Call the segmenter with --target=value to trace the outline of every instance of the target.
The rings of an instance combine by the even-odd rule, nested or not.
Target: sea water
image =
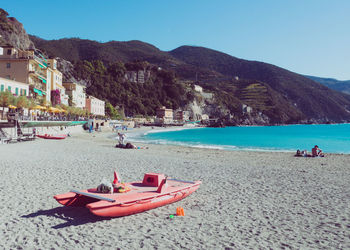
[[[326,153],[343,153],[350,154],[350,124],[332,124],[330,125],[299,125],[277,126],[257,126],[214,128],[197,128],[189,129],[159,130],[155,129],[142,134],[138,134],[133,140],[159,144],[181,145],[194,147],[209,148],[232,150],[274,151],[295,151],[298,149],[311,151],[311,148],[317,145]]]

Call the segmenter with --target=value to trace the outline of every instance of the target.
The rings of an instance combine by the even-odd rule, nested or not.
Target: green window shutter
[[[26,96],[26,90],[24,88],[24,96]]]
[[[15,89],[15,93],[18,97],[18,88]]]
[[[8,90],[11,91],[11,86],[8,86]]]
[[[1,87],[1,91],[4,91],[4,85],[2,83]]]

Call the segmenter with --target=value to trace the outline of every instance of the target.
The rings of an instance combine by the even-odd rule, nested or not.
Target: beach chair
[[[11,137],[7,136],[7,135],[0,127],[0,138],[1,144],[8,144],[12,139]]]

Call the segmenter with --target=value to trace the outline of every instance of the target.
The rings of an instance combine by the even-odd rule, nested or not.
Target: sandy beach
[[[34,141],[4,145],[0,145],[1,197],[0,212],[0,249],[139,249],[291,249],[350,249],[350,155],[327,154],[325,158],[297,158],[289,153],[278,153],[231,151],[225,151],[162,145],[148,145],[148,149],[127,150],[114,148],[116,141],[110,140],[111,132],[89,134],[75,127],[71,137],[59,141],[38,139]],[[96,187],[104,177],[112,181],[114,169],[119,172],[123,182],[141,180],[145,172],[160,172],[176,178],[188,180],[202,180],[202,184],[197,191],[182,201],[134,215],[119,218],[105,219],[94,216],[87,209],[63,207],[53,199],[54,195],[67,192],[72,189],[82,189]],[[174,214],[178,205],[184,208],[186,216],[169,219],[169,214]]]

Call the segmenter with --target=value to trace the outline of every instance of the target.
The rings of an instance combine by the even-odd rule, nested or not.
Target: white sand
[[[150,149],[130,150],[117,149],[113,147],[117,142],[107,139],[109,133],[81,134],[73,133],[73,137],[61,141],[39,140],[0,146],[1,197],[0,208],[0,249],[22,248],[27,249],[118,249],[155,249],[250,249],[267,248],[278,249],[282,248],[305,249],[350,249],[350,155],[328,155],[324,158],[296,158],[287,153],[234,152],[159,145],[148,145]],[[82,189],[97,186],[104,176],[112,181],[115,168],[120,173],[124,182],[141,180],[145,172],[161,172],[177,178],[191,180],[202,180],[203,184],[196,192],[182,201],[135,215],[107,220],[90,214],[88,209],[63,207],[53,199],[54,194],[64,193],[72,189]],[[175,213],[177,205],[184,207],[186,216],[169,219],[169,215]]]

